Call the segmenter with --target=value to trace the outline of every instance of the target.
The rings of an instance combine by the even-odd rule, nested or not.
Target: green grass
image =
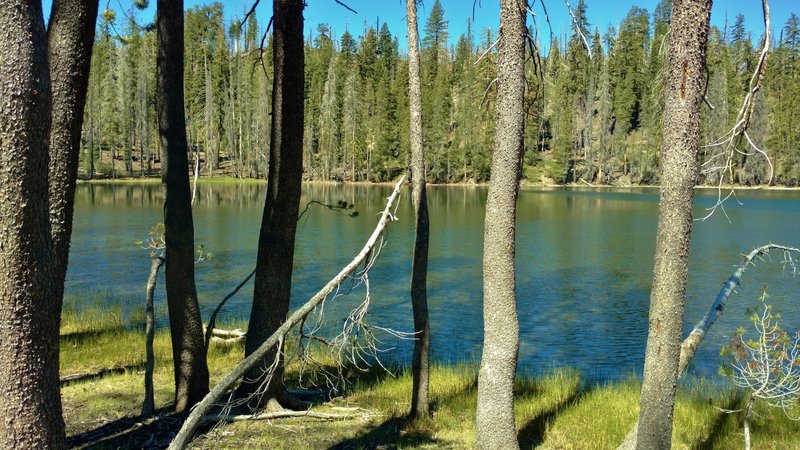
[[[327,421],[305,418],[241,422],[221,425],[208,431],[193,442],[196,448],[377,448],[473,448],[475,444],[474,412],[477,400],[477,368],[467,364],[433,366],[431,376],[432,418],[410,422],[405,417],[410,405],[411,376],[407,370],[351,372],[351,385],[345,394],[315,406],[314,411],[352,414],[351,418]],[[538,377],[519,377],[515,389],[515,411],[520,442],[523,448],[570,449],[613,449],[620,443],[638,415],[639,382],[635,379],[606,385],[586,386],[576,371],[554,370]],[[123,368],[105,376],[68,384],[61,388],[68,435],[91,432],[119,420],[135,421],[140,409],[143,393],[144,334],[139,327],[122,327],[113,313],[90,322],[66,320],[62,341],[61,374],[85,372],[111,368]],[[675,412],[673,449],[725,449],[743,447],[742,414],[723,414],[718,408],[739,409],[743,406],[740,393],[708,382],[698,381],[680,389]],[[752,440],[754,448],[779,449],[800,448],[800,425],[784,416],[782,412],[760,405],[754,418]],[[164,329],[156,335],[155,399],[157,408],[168,408],[172,400],[173,381],[170,340]],[[213,384],[242,358],[242,345],[212,346],[209,355],[209,367]],[[297,378],[297,367],[289,367],[287,378],[290,382]],[[243,324],[228,324],[226,328],[240,328]]]

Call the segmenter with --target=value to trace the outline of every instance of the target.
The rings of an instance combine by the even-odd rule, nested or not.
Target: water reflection
[[[590,378],[617,379],[641,370],[647,327],[647,316],[657,215],[658,190],[649,189],[621,191],[614,190],[524,189],[519,196],[517,239],[518,295],[521,341],[519,369],[533,373],[556,366],[578,367]],[[81,184],[77,191],[75,224],[66,295],[81,302],[101,293],[129,313],[142,308],[143,288],[149,265],[147,252],[136,245],[162,216],[162,193],[159,184]],[[482,325],[481,256],[486,189],[481,187],[433,187],[429,189],[431,228],[429,292],[434,358],[446,361],[474,360],[480,353]],[[726,208],[730,222],[721,213],[694,226],[687,298],[687,331],[700,319],[741,253],[768,241],[798,245],[795,225],[800,217],[800,195],[794,192],[748,191],[738,195],[744,205],[731,204]],[[200,184],[194,212],[196,240],[214,254],[214,258],[197,266],[198,291],[204,315],[254,267],[265,185],[256,183]],[[354,204],[359,216],[353,218],[313,206],[298,224],[297,253],[292,295],[295,306],[305,301],[353,257],[371,231],[390,191],[390,186],[314,184],[304,186],[302,203],[312,200],[334,203],[341,199]],[[408,293],[413,237],[411,201],[405,191],[380,262],[371,275],[371,321],[410,332],[412,325]],[[710,334],[690,370],[703,376],[716,373],[718,348],[740,324],[746,324],[745,308],[754,302],[763,284],[768,283],[774,306],[782,311],[786,327],[800,326],[800,311],[790,307],[788,296],[796,291],[797,281],[783,275],[777,260],[749,270],[739,294]],[[247,287],[229,303],[224,314],[228,319],[247,318],[253,287]],[[361,297],[337,299],[326,308],[330,318],[339,317]],[[715,191],[698,194],[696,216],[714,203]],[[392,341],[394,358],[407,358],[412,343]],[[158,290],[157,302],[163,303],[163,290]]]

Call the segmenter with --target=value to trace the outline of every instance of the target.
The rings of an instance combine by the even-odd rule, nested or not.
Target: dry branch
[[[751,154],[738,149],[740,144],[746,140],[747,144],[758,154],[766,158],[770,169],[769,184],[773,184],[774,170],[771,161],[766,152],[754,144],[747,132],[752,121],[752,117],[755,107],[754,97],[761,89],[767,68],[766,66],[771,37],[770,12],[768,0],[762,0],[762,6],[765,30],[762,47],[759,53],[759,59],[748,85],[748,91],[743,101],[732,128],[725,133],[721,139],[704,147],[718,147],[723,148],[702,164],[702,174],[718,174],[717,184],[718,198],[714,205],[708,209],[708,213],[698,220],[704,220],[712,216],[718,206],[723,208],[723,203],[735,194],[732,188],[727,194],[723,196],[723,186],[725,179],[729,178],[730,183],[734,183],[734,157],[738,153],[747,155]]]
[[[195,430],[201,423],[214,405],[231,389],[238,380],[254,367],[262,362],[263,358],[277,345],[281,343],[292,327],[300,323],[353,273],[357,270],[361,264],[367,261],[390,221],[398,220],[392,213],[391,207],[399,195],[400,189],[404,181],[404,177],[400,177],[387,201],[386,206],[375,229],[357,256],[305,304],[297,310],[257,349],[240,363],[226,376],[196,405],[176,436],[170,444],[169,449],[185,449]]]

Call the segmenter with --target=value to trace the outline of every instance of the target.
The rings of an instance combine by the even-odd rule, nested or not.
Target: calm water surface
[[[614,190],[524,189],[519,196],[517,246],[518,301],[521,344],[519,370],[534,373],[564,366],[579,368],[589,380],[614,380],[641,373],[647,329],[647,317],[657,216],[658,190]],[[145,282],[150,265],[147,251],[136,245],[161,218],[163,203],[159,184],[83,184],[78,187],[72,248],[66,286],[68,303],[77,308],[119,308],[125,315],[142,314]],[[430,187],[431,240],[428,287],[434,357],[441,362],[478,361],[482,342],[482,301],[481,257],[486,189],[481,187]],[[767,242],[799,245],[800,193],[784,191],[749,191],[738,193],[742,205],[730,201],[726,208],[730,221],[720,212],[704,222],[696,222],[692,240],[685,331],[699,321],[742,253]],[[206,321],[216,304],[254,268],[265,184],[207,184],[198,186],[198,201],[194,209],[196,240],[215,256],[197,266],[198,294]],[[314,206],[299,222],[292,306],[303,303],[355,255],[374,227],[391,188],[384,186],[305,185],[302,202],[347,200],[360,214],[354,219]],[[406,186],[382,256],[371,274],[371,322],[409,332],[412,328],[411,310],[407,294],[413,241],[412,209]],[[719,365],[718,349],[740,325],[747,325],[746,308],[753,307],[763,285],[769,285],[770,300],[782,314],[785,328],[800,328],[800,311],[794,305],[799,280],[783,274],[779,254],[747,272],[741,289],[700,350],[690,371],[698,375],[713,375]],[[226,305],[223,320],[240,320],[249,316],[252,282]],[[348,309],[364,298],[361,289],[326,306],[327,319],[336,327]],[[389,340],[389,357],[405,362],[410,352],[410,341]],[[702,215],[716,197],[715,191],[699,191],[694,215]],[[156,299],[162,323],[166,312],[162,280]]]

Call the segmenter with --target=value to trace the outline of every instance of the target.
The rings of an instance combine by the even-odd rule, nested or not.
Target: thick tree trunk
[[[245,348],[246,356],[251,354],[286,321],[290,299],[296,225],[301,193],[304,109],[303,102],[304,80],[303,25],[303,0],[276,0],[273,4],[273,41],[274,72],[273,81],[272,128],[267,193],[260,232],[253,301]],[[283,381],[283,366],[281,362],[258,405],[250,406],[293,407],[299,406],[286,392]],[[238,395],[251,394],[264,380],[262,371],[257,367],[246,376]],[[274,350],[264,358],[268,361],[274,360]]]
[[[162,181],[165,191],[164,217],[165,233],[165,278],[174,363],[175,387],[175,411],[180,413],[186,412],[208,392],[208,372],[201,320],[194,277],[194,238],[192,213],[190,199],[188,157],[184,110],[183,77],[184,29],[183,24],[183,1],[159,0],[157,4],[157,33],[158,45],[157,68],[157,95],[159,131],[162,151]]]
[[[412,365],[412,375],[413,381],[410,417],[426,417],[430,415],[429,404],[429,350],[430,336],[427,300],[427,272],[429,237],[429,218],[426,191],[426,173],[422,134],[419,39],[418,39],[416,0],[406,0],[409,48],[409,93],[412,198],[415,210],[416,231],[410,291],[413,309],[415,338]]]
[[[49,163],[49,208],[55,267],[55,281],[54,288],[56,307],[60,310],[63,298],[64,279],[66,275],[73,218],[73,210],[84,109],[88,87],[89,72],[98,8],[98,0],[58,0],[53,3],[48,29],[48,52],[52,90],[52,121],[50,134]]]
[[[0,81],[0,206],[0,342],[0,422],[0,448],[65,448],[65,432],[59,390],[59,366],[58,362],[60,310],[55,302],[54,281],[55,271],[50,228],[47,179],[48,145],[51,121],[51,91],[46,38],[40,2],[18,1],[0,1]]]
[[[484,242],[483,274],[484,280],[484,342],[478,381],[478,399],[476,417],[478,449],[510,449],[519,448],[515,429],[513,391],[519,344],[515,291],[515,237],[516,203],[518,195],[524,132],[524,41],[526,33],[526,3],[522,0],[501,0],[501,25],[498,60],[497,97],[497,127],[491,171],[491,184],[487,197]]]
[[[668,74],[664,120],[663,143],[661,150],[662,180],[653,282],[650,305],[648,338],[646,350],[637,439],[637,449],[669,449],[671,444],[672,424],[679,363],[691,230],[694,187],[698,176],[697,157],[699,142],[699,111],[703,93],[705,55],[711,7],[711,0],[674,0],[672,10],[668,57]]]

